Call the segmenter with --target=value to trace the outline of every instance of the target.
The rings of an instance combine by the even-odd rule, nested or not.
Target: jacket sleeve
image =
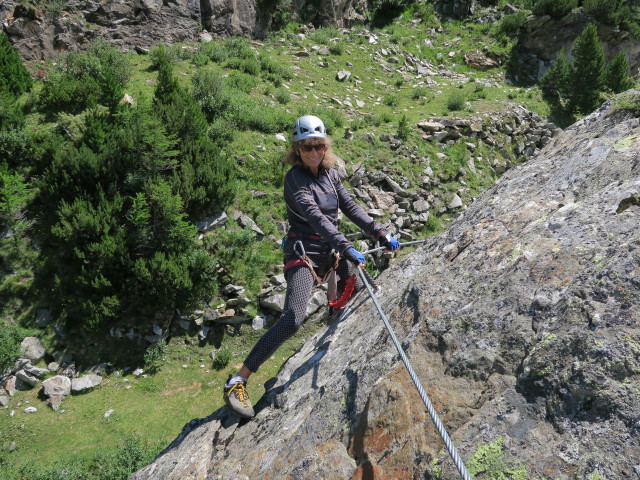
[[[289,207],[297,210],[295,213],[303,217],[315,232],[334,249],[341,254],[345,251],[353,246],[331,221],[331,220],[324,215],[316,203],[310,188],[306,183],[298,182],[293,175],[285,179],[285,199],[288,203]]]
[[[332,179],[338,195],[340,210],[356,225],[360,228],[368,235],[376,238],[381,235],[386,233],[385,228],[381,225],[373,220],[355,201],[351,195],[344,187],[338,174],[334,170]]]

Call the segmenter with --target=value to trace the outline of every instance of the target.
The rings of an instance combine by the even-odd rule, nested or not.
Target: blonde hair
[[[306,138],[298,142],[293,143],[290,149],[287,153],[284,158],[285,163],[292,166],[305,167],[303,162],[298,152],[301,147],[305,145],[309,145],[324,144],[326,148],[322,164],[322,167],[326,169],[332,168],[336,161],[336,157],[332,149],[332,141],[330,137],[321,138],[315,137],[309,137],[311,138]]]

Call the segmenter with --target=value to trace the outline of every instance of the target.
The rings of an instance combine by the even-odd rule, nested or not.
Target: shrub
[[[279,103],[284,105],[285,104],[289,103],[289,102],[291,98],[290,94],[288,90],[284,88],[278,88],[275,93],[275,97],[278,102]]]
[[[463,110],[465,105],[466,99],[466,94],[462,91],[456,90],[450,94],[447,98],[446,102],[446,106],[449,111],[456,111]]]
[[[509,37],[517,36],[524,25],[525,25],[527,17],[527,12],[523,10],[520,10],[514,14],[504,16],[496,26],[496,33],[498,37],[504,36]]]
[[[226,79],[227,83],[230,87],[238,90],[245,93],[250,93],[257,84],[258,80],[255,76],[248,75],[244,73],[236,71],[232,71]]]
[[[155,369],[162,365],[166,360],[168,353],[168,346],[165,340],[160,340],[155,344],[147,348],[144,354],[144,361],[145,365],[149,368]]]
[[[227,366],[231,360],[232,355],[231,351],[226,348],[221,348],[220,350],[216,351],[215,356],[213,360],[213,368],[217,370],[221,370]]]
[[[406,140],[408,138],[410,131],[410,129],[408,125],[408,121],[406,115],[403,114],[399,121],[397,133],[398,138],[402,140]]]
[[[14,324],[7,325],[0,321],[0,374],[5,371],[11,369],[22,353],[20,347],[22,340],[28,335],[28,331],[21,328]]]
[[[345,52],[345,47],[343,43],[341,42],[335,42],[329,46],[329,52],[334,55],[341,55]]]
[[[256,58],[248,58],[232,57],[227,60],[226,65],[229,68],[235,69],[246,73],[253,76],[258,76],[260,73],[260,64]]]
[[[383,103],[388,106],[396,106],[398,101],[397,97],[391,94],[387,94],[383,96]]]
[[[622,2],[619,0],[583,0],[583,11],[586,13],[591,15],[599,21],[609,24],[615,24],[615,13],[618,8],[617,8]]]
[[[428,93],[428,89],[425,87],[417,87],[413,89],[412,89],[410,93],[410,98],[414,100],[418,100],[426,97]]]
[[[175,64],[179,59],[179,54],[175,46],[169,46],[163,43],[150,47],[149,53],[150,61],[152,69],[157,69],[161,63],[165,62],[169,62],[171,64]],[[202,44],[205,45],[210,45],[208,44]]]
[[[329,135],[333,135],[338,129],[344,126],[344,119],[340,112],[335,109],[325,108],[315,104],[310,111],[299,111],[300,116],[308,114],[315,115],[322,120]],[[287,129],[287,130],[294,124],[291,121],[291,125]]]
[[[292,74],[290,70],[273,59],[265,55],[261,55],[258,59],[262,73],[262,77],[278,86],[285,80],[291,80]]]
[[[229,96],[223,78],[211,70],[199,69],[193,77],[192,82],[193,87],[192,94],[198,104],[206,116],[208,121],[211,122],[223,115],[229,103]]]
[[[543,98],[548,102],[554,105],[560,105],[561,98],[566,97],[570,89],[571,75],[572,71],[571,66],[566,56],[564,49],[561,49],[557,59],[542,77],[540,81],[540,86]]]
[[[578,6],[578,0],[537,0],[532,9],[534,14],[538,16],[547,15],[558,18],[562,17]]]
[[[606,69],[605,81],[605,85],[607,89],[614,93],[620,93],[633,87],[633,79],[628,75],[629,69],[625,51],[620,51],[609,63]]]
[[[131,68],[125,56],[104,40],[100,40],[93,43],[87,52],[82,54],[72,53],[65,56],[58,67],[52,70],[44,84],[38,100],[39,107],[43,109],[60,110],[75,112],[100,104],[114,108],[122,97],[123,91],[131,76]]]
[[[5,32],[0,32],[0,93],[7,92],[15,96],[31,90],[33,82],[29,73],[23,64],[17,51],[14,49]]]

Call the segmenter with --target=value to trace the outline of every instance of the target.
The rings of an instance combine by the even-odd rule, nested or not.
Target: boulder
[[[72,386],[72,382],[67,376],[58,375],[47,379],[43,383],[44,393],[48,398],[48,403],[54,411],[58,411],[64,398],[71,393]]]
[[[45,348],[41,341],[36,337],[25,337],[21,343],[21,347],[22,353],[21,357],[27,359],[32,363],[36,363],[41,360],[45,356],[46,352]]]
[[[80,393],[85,392],[94,388],[102,383],[103,377],[93,374],[89,374],[81,377],[73,378],[71,381],[71,388],[72,392],[76,393]]]

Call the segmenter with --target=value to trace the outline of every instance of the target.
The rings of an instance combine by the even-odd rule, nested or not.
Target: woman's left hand
[[[381,245],[385,247],[388,251],[394,251],[398,249],[400,245],[400,244],[397,239],[396,239],[390,234],[388,233],[384,235],[379,237],[379,241]]]

